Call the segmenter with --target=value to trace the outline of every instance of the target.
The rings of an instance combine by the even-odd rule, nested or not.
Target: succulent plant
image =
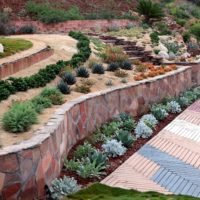
[[[97,64],[93,65],[92,69],[92,73],[97,74],[104,74],[105,72],[105,71],[104,67],[100,64]]]
[[[57,87],[60,91],[61,93],[66,94],[70,94],[71,93],[71,89],[70,88],[67,84],[67,83],[62,80],[61,80],[59,84],[58,83]]]
[[[87,68],[83,67],[79,67],[76,71],[77,78],[78,77],[88,78],[89,76],[89,70],[88,72]]]
[[[132,70],[133,69],[132,64],[128,61],[124,61],[122,64],[121,68],[125,70]]]
[[[107,69],[107,71],[115,71],[119,69],[119,64],[117,63],[113,63],[109,64],[109,65]]]
[[[67,83],[68,85],[72,85],[76,83],[76,78],[73,74],[69,72],[65,72],[62,76],[63,81]]]
[[[116,139],[121,142],[122,142],[123,146],[127,147],[128,148],[131,146],[134,141],[134,137],[131,135],[129,131],[124,130],[120,130],[118,131],[117,131],[116,135]]]

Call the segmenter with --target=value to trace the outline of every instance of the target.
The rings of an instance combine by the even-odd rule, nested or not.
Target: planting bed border
[[[24,141],[19,144],[6,147],[0,150],[0,193],[3,199],[21,199],[26,200],[41,197],[45,194],[44,186],[49,185],[53,179],[59,176],[63,164],[63,160],[67,155],[69,151],[77,142],[96,130],[97,127],[111,119],[113,116],[122,112],[126,112],[133,116],[141,115],[147,112],[149,105],[160,101],[167,96],[177,96],[182,92],[189,89],[195,85],[192,81],[192,67],[182,67],[177,70],[164,75],[140,81],[136,83],[130,83],[124,86],[113,87],[104,91],[92,93],[66,103],[59,108],[45,125],[35,132],[30,140]]]
[[[1,64],[0,67],[0,79],[1,79],[14,74],[18,72],[31,66],[32,65],[37,63],[53,55],[54,50],[49,47],[45,47],[37,52],[30,55],[16,60],[11,62]]]

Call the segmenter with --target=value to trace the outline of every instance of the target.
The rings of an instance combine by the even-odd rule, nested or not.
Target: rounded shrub
[[[72,85],[76,83],[76,78],[73,74],[69,72],[65,72],[62,76],[63,81],[67,83],[68,85]]]
[[[31,101],[31,102],[33,105],[33,107],[37,113],[41,113],[45,108],[48,108],[52,106],[51,100],[45,97],[39,96],[34,97]]]
[[[128,61],[124,61],[122,64],[121,68],[125,70],[132,70],[133,69],[132,64]]]
[[[105,71],[104,67],[100,64],[97,64],[93,65],[92,69],[92,73],[97,74],[104,74],[105,72]]]
[[[58,83],[57,87],[62,94],[70,94],[71,90],[67,83],[62,80],[61,80],[59,84]]]
[[[119,64],[117,63],[113,63],[109,64],[109,65],[107,69],[107,71],[115,71],[119,69]]]
[[[3,115],[3,121],[2,119],[4,129],[7,131],[14,133],[18,133],[28,131],[31,125],[37,123],[37,114],[33,106],[30,102],[25,102],[27,103],[18,103],[13,105],[10,110]]]
[[[88,72],[87,68],[83,67],[79,67],[76,71],[77,78],[78,77],[88,78],[89,76],[89,70]]]
[[[62,94],[57,88],[53,87],[47,87],[41,92],[41,96],[45,97],[51,100],[51,103],[54,105],[60,105],[64,103],[63,96]]]

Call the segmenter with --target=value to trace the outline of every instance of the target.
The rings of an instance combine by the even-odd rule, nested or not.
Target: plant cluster
[[[104,68],[101,64],[94,64],[92,68],[92,73],[95,74],[104,74],[105,73],[105,69]]]

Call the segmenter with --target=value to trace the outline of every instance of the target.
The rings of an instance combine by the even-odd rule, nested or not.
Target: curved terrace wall
[[[53,56],[53,49],[49,48],[50,47],[46,47],[33,54],[26,57],[21,58],[11,62],[4,63],[0,65],[0,79],[4,78],[8,76],[10,76],[15,73],[29,67],[34,64],[51,56],[52,54]]]
[[[192,69],[189,67],[183,67],[174,72],[170,72],[169,74],[134,83],[130,83],[124,86],[116,87],[107,90],[86,95],[66,103],[59,108],[51,118],[48,123],[36,132],[30,140],[21,143],[17,145],[13,145],[0,150],[0,188],[2,199],[18,199],[29,200],[38,197],[42,197],[44,194],[44,186],[50,184],[53,179],[59,176],[64,158],[75,143],[94,131],[96,127],[109,120],[115,115],[122,112],[126,112],[134,116],[143,114],[147,111],[150,104],[157,102],[169,95],[174,96],[192,87]]]
[[[110,27],[111,26],[115,25],[119,27],[125,27],[129,24],[131,23],[136,24],[137,22],[131,20],[123,19],[115,19],[111,20],[71,20],[59,23],[53,24],[45,24],[41,22],[37,21],[31,21],[33,20],[27,21],[20,20],[14,21],[11,23],[16,27],[16,31],[17,30],[21,29],[19,28],[26,25],[32,25],[36,27],[37,32],[43,32],[41,33],[47,32],[54,33],[67,32],[71,30],[77,30],[82,31],[80,30],[100,29],[104,30]]]

